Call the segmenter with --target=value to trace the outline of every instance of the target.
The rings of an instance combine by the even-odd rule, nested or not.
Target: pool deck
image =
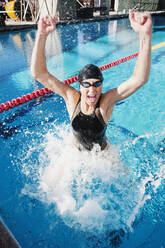
[[[58,25],[62,25],[75,24],[87,22],[93,22],[105,20],[111,20],[124,18],[128,18],[128,13],[126,13],[110,11],[109,14],[110,15],[99,16],[101,15],[94,15],[93,18],[76,19],[59,21],[57,24]],[[20,30],[33,29],[37,29],[37,23],[34,22],[16,21],[9,19],[8,19],[5,26],[0,26],[0,32],[16,31]],[[161,10],[163,11],[157,11],[151,12],[151,15],[155,16],[156,15],[161,15],[165,16],[165,10]]]

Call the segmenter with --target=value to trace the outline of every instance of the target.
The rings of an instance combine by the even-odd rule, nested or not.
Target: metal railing
[[[134,8],[133,6],[132,10],[137,11],[146,11],[146,10],[148,11],[157,10],[158,3],[148,2],[139,1],[138,3],[136,2],[134,2]]]

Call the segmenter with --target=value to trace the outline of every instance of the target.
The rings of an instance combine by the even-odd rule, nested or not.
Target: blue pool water
[[[147,84],[132,96],[116,105],[112,118],[108,125],[108,136],[113,146],[103,157],[98,154],[79,153],[70,147],[72,137],[69,124],[69,119],[63,99],[56,95],[51,94],[2,113],[0,121],[0,176],[1,180],[0,199],[0,215],[23,248],[63,248],[112,247],[161,248],[165,247],[165,218],[164,209],[165,205],[164,190],[165,169],[164,160],[165,139],[164,110],[164,88],[165,74],[164,70],[165,48],[164,46],[152,52],[152,62],[150,78]],[[138,42],[137,35],[131,30],[127,19],[58,27],[56,32],[49,37],[46,49],[49,70],[61,80],[76,75],[82,66],[88,63],[93,63],[100,66],[129,55],[138,51]],[[0,34],[0,101],[4,102],[44,87],[30,77],[29,67],[36,30]],[[103,91],[116,86],[128,78],[133,71],[136,59],[132,59],[108,70],[103,73],[105,79]],[[165,41],[165,17],[154,17],[153,22],[153,33],[152,46]]]

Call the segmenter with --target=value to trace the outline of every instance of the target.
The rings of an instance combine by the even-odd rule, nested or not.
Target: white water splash
[[[54,204],[55,208],[55,214],[58,214],[68,226],[90,232],[104,232],[108,230],[117,230],[122,229],[126,231],[127,229],[131,230],[131,226],[139,212],[139,210],[145,203],[147,199],[151,199],[149,195],[145,195],[145,184],[153,178],[148,178],[137,180],[131,176],[119,158],[117,149],[113,145],[109,151],[97,152],[98,148],[96,146],[92,152],[81,152],[71,146],[72,140],[72,136],[65,127],[56,129],[56,135],[49,133],[46,135],[44,144],[42,144],[43,150],[39,155],[38,182],[35,190],[30,185],[26,185],[22,191],[23,194],[27,194],[31,197],[35,197],[47,204]],[[26,170],[26,175],[30,174]]]

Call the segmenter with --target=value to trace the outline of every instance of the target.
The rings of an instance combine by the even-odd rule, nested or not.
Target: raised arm
[[[36,79],[46,87],[50,88],[49,89],[63,97],[67,103],[69,96],[73,95],[75,90],[71,87],[67,85],[66,85],[61,82],[51,74],[49,72],[47,69],[46,63],[45,50],[46,41],[49,34],[55,30],[57,19],[56,17],[44,16],[46,17],[41,17],[38,24],[38,29],[37,33],[34,47],[32,55],[31,66],[31,72],[32,76]]]
[[[132,94],[147,82],[150,73],[151,55],[151,49],[152,27],[152,23],[151,16],[150,14],[146,12],[142,13],[138,12],[134,12],[130,11],[129,15],[130,23],[134,31],[138,33],[139,37],[140,45],[139,52],[136,64],[132,76],[126,81],[120,85],[115,89],[114,88],[110,94],[112,96],[114,103],[126,98]]]

